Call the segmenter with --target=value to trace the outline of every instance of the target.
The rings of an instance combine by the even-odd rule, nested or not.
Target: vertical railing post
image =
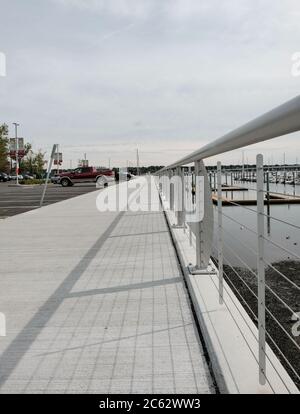
[[[195,224],[196,250],[196,268],[201,270],[202,266],[202,233],[201,235],[202,230],[201,225],[199,220]],[[196,161],[195,164],[195,189],[196,195],[195,193],[195,198],[196,210],[197,208],[197,202],[199,202],[199,194],[197,194],[197,178],[200,174],[201,169],[200,162],[201,161]]]
[[[171,190],[170,185],[170,170],[167,170],[166,181],[166,198],[168,209],[170,209],[170,194]]]
[[[194,275],[207,274],[216,274],[215,270],[210,264],[212,248],[213,232],[213,209],[211,188],[209,182],[207,171],[203,160],[197,160],[195,163],[195,177],[194,181],[195,193],[195,206],[192,219],[194,232],[196,240],[196,261],[195,265],[189,267],[190,273]]]
[[[262,154],[258,154],[256,160],[257,166],[257,170],[256,174],[257,178],[257,223],[258,245],[257,272],[258,270],[258,329],[259,351],[259,381],[261,385],[265,385],[266,381],[266,356],[265,335],[266,331],[265,320],[265,275],[264,252],[264,182],[263,159]]]
[[[165,202],[165,205],[168,210],[170,207],[170,194],[169,177],[169,170],[165,170],[167,171],[164,171],[163,184],[163,194]]]
[[[216,190],[217,192],[216,187],[217,189],[216,184],[216,173],[214,170],[214,187],[213,191],[215,195],[216,194]]]
[[[160,194],[162,194],[163,191],[161,179],[161,174],[158,174],[158,189]]]
[[[192,168],[190,167],[188,167],[188,207],[190,212],[191,212],[193,208],[193,204],[192,199],[193,199],[192,192]],[[189,225],[189,243],[191,247],[192,245],[192,231],[191,222]]]
[[[173,174],[173,169],[170,169],[170,176],[169,174],[170,180],[170,210],[173,211],[174,211],[174,185],[172,180]]]
[[[175,211],[177,220],[176,227],[183,227],[184,225],[184,169],[181,167],[177,167],[176,170],[175,194]]]
[[[218,202],[218,257],[219,279],[219,303],[223,305],[223,243],[222,208],[222,185],[221,166],[221,162],[217,162],[217,180]]]
[[[184,188],[184,167],[179,167],[178,172],[178,176],[179,178],[178,183],[179,189],[179,193],[178,198],[179,196],[178,202],[179,200],[179,205],[180,209],[178,217],[178,226],[185,227],[185,217]]]

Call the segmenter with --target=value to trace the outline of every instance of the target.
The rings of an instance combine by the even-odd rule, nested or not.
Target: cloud
[[[84,11],[89,11],[104,14],[109,14],[117,16],[128,17],[142,18],[148,15],[149,11],[153,9],[153,1],[149,0],[137,1],[139,0],[53,0],[58,4],[67,7],[77,8]]]
[[[131,23],[124,27],[121,27],[120,29],[112,31],[113,32],[108,33],[103,36],[102,40],[107,40],[117,35],[119,35],[132,28],[133,26],[134,28],[134,23]]]
[[[0,27],[1,50],[5,50],[8,63],[8,76],[0,79],[0,122],[19,120],[22,125],[22,134],[42,146],[49,147],[58,140],[66,149],[66,158],[72,157],[72,146],[93,148],[98,151],[90,151],[90,161],[96,163],[101,154],[115,153],[117,161],[124,162],[126,145],[133,149],[138,142],[143,163],[170,162],[222,135],[297,94],[299,79],[291,76],[291,55],[298,51],[300,42],[299,21],[300,4],[292,0],[228,0],[224,3],[217,0],[98,0],[54,0],[46,2],[31,0],[24,2],[20,0],[17,8],[14,2],[7,2],[3,9],[6,19]],[[282,148],[282,143],[269,144],[276,157],[281,155],[275,148]],[[291,137],[290,155],[300,145]]]

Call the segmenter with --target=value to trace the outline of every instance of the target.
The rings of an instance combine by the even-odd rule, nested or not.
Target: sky
[[[299,94],[300,76],[292,76],[292,56],[300,50],[300,0],[32,0],[0,0],[0,53],[6,57],[6,76],[0,76],[0,123],[7,122],[13,137],[12,121],[20,123],[19,134],[33,144],[34,148],[49,152],[54,143],[58,143],[63,154],[65,168],[74,167],[85,152],[90,165],[108,165],[110,159],[111,166],[135,165],[138,146],[141,165],[164,165],[171,163]],[[254,162],[256,153],[261,152],[265,155],[265,162],[283,162],[284,153],[287,162],[294,163],[300,155],[300,133],[245,148],[245,161]],[[226,164],[242,162],[242,150],[207,159],[208,166],[219,160]]]

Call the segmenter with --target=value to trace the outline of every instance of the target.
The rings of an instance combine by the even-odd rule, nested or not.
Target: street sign
[[[43,190],[42,196],[40,202],[40,207],[42,207],[44,199],[46,192],[49,179],[52,166],[52,163],[56,154],[59,154],[55,151],[58,151],[58,144],[54,144],[52,149],[50,159],[48,163],[47,175],[46,178]]]
[[[10,138],[9,141],[9,150],[10,158],[15,159],[16,159],[16,153],[18,147],[18,158],[23,158],[25,155],[24,138],[18,138],[18,141],[16,141],[16,138]]]
[[[54,165],[61,165],[63,161],[63,155],[60,151],[59,154],[57,151],[54,155]]]
[[[16,138],[10,138],[9,143],[10,151],[16,151],[17,147],[17,143]],[[20,150],[24,150],[24,138],[18,138],[18,149]]]

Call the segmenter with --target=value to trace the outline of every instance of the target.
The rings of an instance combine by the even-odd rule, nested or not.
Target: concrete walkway
[[[0,393],[7,393],[87,393],[214,393],[209,372],[195,326],[182,276],[164,217],[162,212],[120,212],[98,213],[95,202],[98,192],[94,192],[37,210],[0,221],[0,311],[6,315],[7,337],[0,337]]]

